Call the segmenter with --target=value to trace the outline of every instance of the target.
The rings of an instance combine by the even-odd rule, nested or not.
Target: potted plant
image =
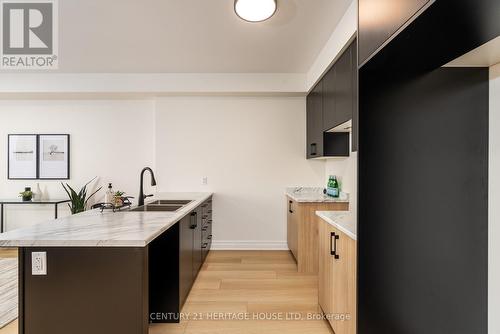
[[[33,192],[32,192],[30,187],[26,187],[24,191],[19,193],[19,197],[22,197],[22,201],[31,201],[33,197]]]
[[[72,214],[76,214],[82,212],[84,212],[87,208],[88,201],[99,191],[100,191],[102,187],[100,187],[94,192],[91,195],[87,196],[87,186],[97,178],[95,177],[83,186],[78,193],[70,186],[66,182],[66,185],[61,182],[61,183],[71,202],[68,205],[70,208]]]
[[[123,206],[124,200],[123,195],[126,193],[122,191],[116,191],[114,194],[114,203],[115,207],[119,207]]]

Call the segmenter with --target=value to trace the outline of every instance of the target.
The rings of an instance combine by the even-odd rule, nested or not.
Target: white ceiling
[[[278,0],[278,11],[270,20],[260,23],[245,23],[233,13],[234,0],[59,0],[59,72],[117,72],[198,73],[304,73],[308,71],[351,2],[351,0]]]

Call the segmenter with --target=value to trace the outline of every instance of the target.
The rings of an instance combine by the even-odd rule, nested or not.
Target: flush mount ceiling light
[[[234,4],[234,8],[237,15],[242,19],[249,22],[261,22],[266,20],[273,16],[277,8],[277,4],[276,0],[235,0]]]

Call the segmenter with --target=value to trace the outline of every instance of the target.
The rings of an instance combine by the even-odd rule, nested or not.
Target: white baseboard
[[[289,250],[288,246],[286,241],[272,241],[250,240],[220,240],[218,241],[213,241],[211,247],[212,250]]]

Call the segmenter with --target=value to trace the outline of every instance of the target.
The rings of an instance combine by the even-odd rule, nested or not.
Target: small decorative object
[[[115,207],[119,207],[123,206],[124,202],[124,197],[122,196],[126,193],[122,191],[116,191],[114,194],[114,203]]]
[[[40,154],[39,159],[39,179],[69,179],[69,135],[67,134],[62,134],[60,135],[39,135],[39,149]]]
[[[330,175],[329,180],[327,186],[327,195],[336,198],[338,198],[340,194],[340,188],[339,183],[335,175]]]
[[[110,204],[114,205],[114,192],[112,187],[112,183],[108,183],[108,189],[105,194],[105,200],[104,200],[106,204]]]
[[[102,187],[100,187],[94,192],[91,195],[87,196],[87,186],[97,178],[95,177],[83,186],[77,194],[69,184],[64,185],[61,181],[61,183],[71,202],[68,206],[69,206],[72,214],[75,214],[86,211],[88,202],[97,192],[101,190]]]
[[[33,197],[33,194],[30,187],[26,187],[24,191],[22,193],[21,191],[19,196],[22,197],[22,200],[28,202],[26,201],[31,201]]]
[[[10,134],[8,137],[8,179],[36,179],[38,176],[37,159],[38,155],[37,148],[37,134],[22,134],[16,135]]]

